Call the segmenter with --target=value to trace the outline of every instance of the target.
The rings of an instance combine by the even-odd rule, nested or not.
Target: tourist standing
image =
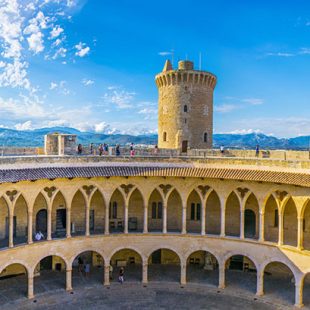
[[[116,156],[120,156],[120,146],[118,143],[116,146]]]
[[[259,153],[260,149],[259,151],[259,146],[257,143],[256,147],[255,152],[256,157],[259,157]]]
[[[131,143],[130,148],[130,155],[131,157],[135,155],[134,145],[135,144]]]
[[[104,149],[102,144],[101,143],[98,149],[99,153],[99,156],[102,156]]]
[[[220,151],[223,156],[224,154],[224,146],[222,144],[220,147]]]
[[[125,268],[121,267],[119,273],[119,279],[118,279],[121,284],[123,284],[124,280],[124,269]]]
[[[78,155],[80,155],[82,154],[82,144],[78,144],[78,149],[77,147]]]
[[[90,143],[90,155],[94,155],[93,154],[94,149],[93,151],[94,147],[93,149],[93,143]]]
[[[90,272],[90,265],[91,264],[87,263],[85,265],[85,275],[86,277],[89,276]]]
[[[104,149],[105,155],[108,155],[108,144],[104,143]]]

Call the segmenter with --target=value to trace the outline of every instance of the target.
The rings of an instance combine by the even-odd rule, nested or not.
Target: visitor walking
[[[121,267],[119,273],[119,278],[118,279],[121,284],[123,284],[124,280],[124,269],[125,268]]]
[[[158,153],[158,145],[156,144],[154,148],[154,154],[157,155]]]
[[[44,239],[44,236],[42,232],[40,231],[38,231],[35,235],[35,239],[36,241],[40,241],[40,240]]]
[[[120,146],[118,143],[116,146],[116,156],[120,156]]]
[[[101,143],[98,149],[99,153],[99,156],[102,156],[104,149],[102,144]]]
[[[104,143],[104,151],[105,155],[108,155],[108,144]]]
[[[135,144],[131,143],[130,148],[130,155],[131,157],[135,155],[134,145]]]
[[[259,151],[260,153],[259,146],[257,143],[255,153],[256,157],[259,157]]]
[[[224,154],[224,146],[222,144],[220,147],[220,151],[223,156]]]
[[[93,143],[90,143],[90,155],[93,155],[94,150]]]
[[[78,144],[78,149],[77,147],[78,155],[80,155],[82,154],[82,144]]]

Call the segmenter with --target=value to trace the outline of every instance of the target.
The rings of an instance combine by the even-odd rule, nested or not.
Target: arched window
[[[167,133],[165,132],[163,132],[163,141],[166,142],[167,140]]]
[[[208,141],[208,134],[206,133],[204,133],[204,142],[207,143]]]
[[[184,105],[184,112],[188,112],[188,108],[187,105]]]

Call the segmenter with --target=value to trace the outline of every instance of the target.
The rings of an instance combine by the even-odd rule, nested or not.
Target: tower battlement
[[[216,76],[209,72],[194,69],[194,63],[187,60],[178,61],[178,68],[174,70],[170,61],[168,59],[165,64],[162,72],[155,76],[155,81],[159,92],[158,107],[158,146],[161,148],[180,149],[185,153],[188,148],[195,149],[204,149],[212,147],[213,119],[213,92],[217,81]]]

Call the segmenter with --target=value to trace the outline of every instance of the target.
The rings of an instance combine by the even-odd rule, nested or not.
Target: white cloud
[[[76,56],[83,57],[87,55],[90,51],[90,48],[84,43],[80,42],[79,44],[75,45],[75,47],[77,50],[75,54]]]
[[[166,56],[174,54],[172,53],[174,52],[165,51],[161,51],[163,52],[159,52],[158,55],[162,56]]]
[[[105,93],[102,98],[107,105],[112,104],[116,105],[119,109],[124,109],[131,108],[133,107],[132,100],[134,99],[135,93],[136,92],[132,92],[121,89],[113,89],[109,90],[108,88],[108,92]]]
[[[0,74],[0,87],[11,87],[15,88],[18,87],[22,87],[26,89],[30,89],[30,82],[27,77],[27,73],[26,69],[28,65],[26,62],[20,62],[20,60],[19,59],[15,59],[13,63],[8,63],[5,65],[2,64],[3,71]]]
[[[236,129],[238,130],[234,130],[229,132],[224,132],[222,133],[229,134],[240,134],[242,135],[256,133],[262,133],[262,131],[258,129]]]
[[[67,49],[62,47],[60,47],[55,53],[52,57],[52,59],[56,59],[60,57],[63,58],[65,58],[66,57]]]
[[[84,86],[89,86],[95,83],[93,82],[95,81],[88,79],[84,79],[83,78],[82,83]]]
[[[264,103],[264,100],[259,98],[248,98],[241,100],[246,103],[248,103],[252,105],[260,105]]]
[[[52,90],[56,89],[58,86],[58,84],[54,82],[51,82],[50,85],[49,89]]]
[[[267,52],[266,56],[271,56],[286,57],[291,57],[295,56],[295,54],[286,52],[282,52],[270,53],[272,52],[268,53]]]
[[[71,94],[71,91],[66,87],[67,83],[67,82],[63,80],[58,83],[56,82],[51,82],[50,85],[49,89],[52,90],[57,90],[59,94],[67,95]]]
[[[36,54],[41,52],[44,50],[43,39],[43,34],[40,32],[35,33],[31,34],[31,36],[27,38],[27,39],[29,46],[29,50],[31,50]]]
[[[53,27],[52,31],[50,33],[50,37],[53,39],[58,37],[58,36],[65,30],[58,25],[55,25],[57,26]]]
[[[220,105],[214,106],[214,110],[215,112],[224,113],[228,113],[239,108],[239,106],[231,104],[224,104]]]
[[[31,130],[33,129],[32,124],[33,123],[29,120],[23,123],[18,123],[14,125],[15,129],[18,130]]]

